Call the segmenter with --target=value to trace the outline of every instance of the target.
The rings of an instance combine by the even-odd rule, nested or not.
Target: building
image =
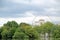
[[[41,20],[35,21],[35,25],[39,25],[39,26],[45,23],[45,20],[43,19],[39,19]]]

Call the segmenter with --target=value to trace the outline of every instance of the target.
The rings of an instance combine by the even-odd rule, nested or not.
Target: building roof
[[[44,19],[40,19],[39,21],[46,21]]]

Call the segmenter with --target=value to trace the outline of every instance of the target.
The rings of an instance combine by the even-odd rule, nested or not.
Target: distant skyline
[[[37,20],[37,18],[40,19],[38,17],[40,17],[48,21],[50,21],[51,18],[52,20],[52,21],[57,23],[60,22],[60,0],[0,0],[0,25],[1,25],[7,22],[8,21],[14,20],[18,22],[18,23],[21,22],[32,23],[32,22],[34,18],[35,16]],[[48,17],[49,15],[49,19]]]

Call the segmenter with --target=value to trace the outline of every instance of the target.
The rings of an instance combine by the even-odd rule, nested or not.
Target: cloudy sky
[[[57,23],[59,22],[60,24],[60,18],[59,20],[60,16],[60,0],[0,0],[0,25],[1,25],[7,22],[7,21],[11,21],[14,20],[19,23],[21,22],[32,23],[32,22],[35,17],[35,20],[42,19],[46,20],[47,21],[51,21]]]

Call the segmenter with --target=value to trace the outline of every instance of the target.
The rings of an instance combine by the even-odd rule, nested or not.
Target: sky
[[[33,22],[33,19],[35,22],[36,20],[43,19],[47,21],[50,21],[55,23],[60,23],[60,0],[0,0],[0,25],[2,25],[8,21],[12,21],[13,20],[16,21],[17,23],[26,22],[26,23],[30,23],[31,24]],[[35,19],[35,20],[34,19]]]

